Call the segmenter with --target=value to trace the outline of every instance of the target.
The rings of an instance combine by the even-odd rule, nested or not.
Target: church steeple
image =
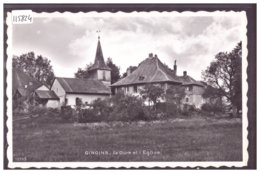
[[[100,36],[98,36],[98,40],[96,52],[94,64],[88,69],[89,78],[98,80],[102,81],[103,84],[108,87],[111,85],[111,70],[106,64],[104,60],[101,44],[100,40]]]
[[[103,70],[111,70],[106,64],[104,60],[102,49],[100,41],[100,36],[98,36],[98,40],[95,59],[93,66],[88,70],[100,69]]]

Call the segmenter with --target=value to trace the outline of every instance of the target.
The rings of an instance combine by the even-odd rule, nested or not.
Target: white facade
[[[65,103],[66,93],[62,86],[61,85],[58,81],[56,78],[51,88],[51,90],[55,92],[55,94],[59,97],[60,101],[59,99],[59,104],[58,108],[59,107],[64,103]]]
[[[76,98],[82,99],[81,100],[83,104],[88,103],[88,104],[93,102],[95,100],[99,98],[102,99],[108,98],[109,96],[110,95],[105,96],[107,95],[96,95],[92,94],[94,95],[86,94],[68,94],[66,95],[67,101],[67,105],[71,106],[75,106],[76,104]]]
[[[55,92],[55,94],[60,98],[59,103],[57,107],[59,107],[66,104],[66,105],[71,106],[75,106],[76,104],[76,98],[77,98],[81,99],[82,103],[91,103],[95,100],[99,98],[102,99],[109,97],[109,95],[90,94],[88,94],[66,93],[62,86],[58,81],[56,78],[51,88],[51,90]],[[53,102],[49,103],[52,104],[56,106],[57,104]]]
[[[45,106],[49,108],[57,108],[61,105],[60,104],[59,100],[48,100],[48,101]]]
[[[35,90],[41,90],[48,91],[49,89],[44,85],[41,86]]]

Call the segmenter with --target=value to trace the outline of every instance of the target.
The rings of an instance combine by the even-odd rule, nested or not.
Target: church
[[[105,63],[104,59],[101,45],[100,41],[100,37],[98,37],[98,40],[94,64],[87,70],[89,75],[87,79],[71,78],[64,78],[56,77],[50,89],[58,96],[60,101],[59,106],[75,106],[79,100],[84,104],[88,104],[99,98],[103,99],[108,97],[111,95],[111,91],[110,87],[111,83],[111,70]]]

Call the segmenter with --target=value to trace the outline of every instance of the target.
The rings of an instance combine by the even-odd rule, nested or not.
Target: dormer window
[[[141,81],[144,80],[145,77],[143,76],[139,76],[139,80]]]

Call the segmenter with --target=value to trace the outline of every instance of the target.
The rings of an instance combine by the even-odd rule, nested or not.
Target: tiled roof
[[[118,86],[135,84],[150,83],[163,82],[167,82],[180,83],[175,75],[156,57],[149,57],[140,63],[137,69],[128,76],[113,84],[112,86]]]
[[[97,69],[110,70],[111,70],[106,64],[104,60],[103,54],[100,41],[99,39],[98,41],[96,53],[94,64],[88,69],[89,71]]]
[[[195,85],[204,86],[203,83],[202,83],[198,81],[197,81],[191,77],[187,75],[188,76],[178,76],[179,79],[182,83],[182,85]]]
[[[69,78],[56,78],[58,81],[62,86],[66,93],[70,93],[87,94],[107,94],[105,95],[111,94],[110,88],[106,87],[102,82],[98,80],[88,79]]]
[[[134,84],[153,83],[164,82],[168,82],[177,83],[185,85],[198,85],[203,86],[201,83],[195,80],[191,77],[187,75],[188,76],[176,76],[172,70],[171,70],[159,60],[157,56],[153,57],[150,57],[141,62],[136,70],[129,75],[110,86],[121,86]]]
[[[54,91],[46,90],[36,90],[35,92],[38,97],[38,98],[45,99],[59,100],[59,98],[55,93]]]
[[[16,68],[13,68],[12,73],[13,71],[12,78],[12,85],[13,94],[17,89],[21,89],[20,90],[19,92],[27,95],[35,90],[41,86],[42,86],[42,84],[25,73],[23,71]]]

